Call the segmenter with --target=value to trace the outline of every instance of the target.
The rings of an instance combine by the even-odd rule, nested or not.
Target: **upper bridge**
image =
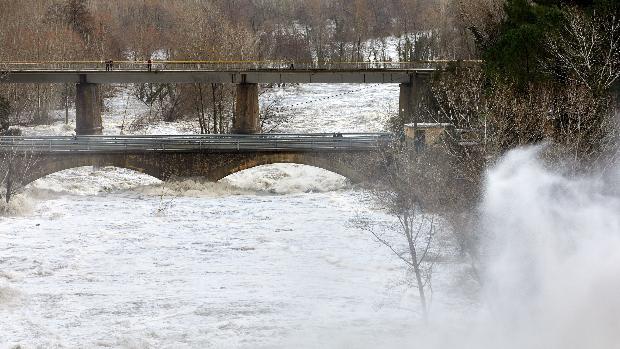
[[[32,137],[0,137],[0,157],[9,155],[14,167],[15,182],[28,183],[50,174],[72,168],[87,166],[111,166],[131,169],[164,180],[172,178],[202,177],[212,181],[216,181],[236,172],[257,166],[276,163],[295,163],[319,167],[344,176],[353,181],[360,181],[379,175],[374,154],[389,144],[392,139],[391,134],[379,133],[375,134],[314,134],[294,135],[290,134],[234,135],[224,135],[126,136]]]
[[[232,133],[249,134],[260,133],[258,90],[258,83],[385,83],[400,84],[399,112],[405,120],[432,121],[421,119],[419,111],[424,98],[430,89],[429,78],[434,72],[443,70],[450,61],[400,62],[304,63],[278,61],[262,61],[258,62],[246,61],[141,61],[118,61],[102,61],[70,62],[0,62],[0,83],[76,83],[76,134],[81,135],[96,135],[102,133],[103,125],[101,115],[102,98],[99,89],[99,84],[124,83],[176,83],[185,84],[208,83],[223,83],[236,84],[237,90]],[[478,63],[478,61],[467,61],[459,63]]]
[[[312,64],[277,62],[221,62],[199,61],[172,61],[140,62],[127,61],[115,62],[104,61],[96,62],[0,63],[0,74],[4,74],[3,83],[85,83],[100,84],[123,83],[220,83],[243,84],[276,83],[409,83],[414,75],[429,75],[439,69],[431,64],[379,62],[369,63],[327,63],[319,65]]]

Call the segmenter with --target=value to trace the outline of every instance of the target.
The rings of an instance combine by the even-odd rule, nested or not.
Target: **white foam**
[[[346,178],[319,168],[304,165],[292,164],[275,164],[273,165],[261,166],[234,174],[222,180],[222,182],[247,190],[280,194],[287,194],[336,191],[348,188],[349,184]]]
[[[17,306],[22,301],[23,297],[22,293],[18,290],[16,288],[12,287],[7,283],[0,279],[0,309]]]
[[[7,204],[5,200],[0,200],[0,216],[18,216],[27,214],[32,211],[32,204],[27,195],[22,194],[18,194],[13,196],[8,204]]]
[[[65,194],[74,195],[96,195],[100,193],[115,192],[145,185],[160,183],[160,181],[150,176],[131,170],[112,167],[96,168],[89,166],[66,170],[49,175],[34,182],[28,187],[28,191],[31,196],[43,199]]]

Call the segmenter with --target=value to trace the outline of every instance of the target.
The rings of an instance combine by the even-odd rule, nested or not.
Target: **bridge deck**
[[[483,62],[479,60],[465,60],[461,61],[441,60],[402,62],[380,62],[376,61],[358,62],[296,62],[276,60],[266,61],[206,61],[202,60],[180,61],[111,61],[62,61],[40,62],[0,62],[0,83],[75,83],[84,82],[105,84],[112,83],[410,83],[413,75],[429,75],[450,65],[478,65]]]
[[[84,82],[100,84],[119,83],[409,83],[413,75],[428,75],[450,63],[449,61],[393,62],[355,62],[349,63],[331,62],[319,64],[276,61],[262,61],[258,62],[246,61],[158,61],[149,63],[144,61],[123,61],[119,62],[101,61],[69,62],[0,62],[0,83],[77,83]],[[477,61],[465,61],[469,64]]]
[[[413,75],[430,75],[435,69],[416,69],[404,70],[390,69],[356,70],[324,70],[320,69],[308,70],[273,70],[263,69],[261,70],[217,71],[199,70],[154,70],[150,72],[142,70],[116,70],[112,71],[90,70],[59,71],[45,70],[0,71],[0,83],[90,83],[101,84],[124,83],[265,83],[409,83]]]
[[[67,137],[63,136],[33,137],[0,137],[0,152],[26,152],[64,154],[86,153],[161,152],[259,152],[303,151],[320,152],[367,151],[377,150],[388,143],[392,136],[386,133],[372,133],[364,134],[271,134],[249,135],[180,135],[158,136],[89,136]]]

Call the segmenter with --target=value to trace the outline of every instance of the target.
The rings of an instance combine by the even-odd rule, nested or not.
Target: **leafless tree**
[[[261,129],[264,133],[268,133],[272,132],[282,125],[290,120],[289,114],[287,110],[279,109],[278,106],[281,105],[283,98],[275,94],[267,95],[268,89],[263,88],[260,92],[260,96],[263,97],[260,107],[260,115]]]
[[[524,90],[508,84],[488,81],[480,67],[453,67],[432,82],[433,103],[431,112],[436,114],[435,119],[453,124],[458,132],[456,142],[479,144],[471,150],[482,150],[482,154],[462,152],[463,148],[456,148],[455,156],[463,158],[461,175],[475,183],[479,181],[484,164],[477,161],[499,157],[506,151],[515,147],[546,141],[553,144],[553,148],[557,153],[556,160],[564,158],[570,153],[575,171],[580,167],[593,165],[614,146],[615,138],[614,119],[611,96],[607,93],[598,94],[581,80],[571,79],[563,83],[549,82],[530,83]]]
[[[359,214],[354,220],[355,226],[373,235],[378,241],[389,249],[404,263],[411,273],[413,284],[418,291],[424,320],[428,319],[430,294],[432,293],[433,247],[438,225],[436,211],[448,200],[445,196],[446,181],[450,175],[444,170],[450,166],[437,157],[438,153],[431,150],[423,154],[417,154],[401,144],[395,144],[388,150],[377,154],[377,160],[381,168],[381,174],[372,185],[369,192],[376,206],[394,218],[392,222],[377,222]]]
[[[550,71],[568,82],[569,88],[559,92],[561,102],[556,109],[564,112],[553,116],[555,134],[562,144],[567,144],[574,162],[585,159],[586,165],[605,166],[612,160],[609,156],[617,153],[619,145],[616,121],[618,101],[617,85],[620,77],[620,19],[614,10],[600,15],[596,10],[590,15],[576,8],[567,8],[567,15],[561,33],[548,39],[548,48],[554,58],[551,64],[559,65],[559,70],[550,65]]]
[[[505,17],[504,8],[505,0],[451,0],[450,3],[452,4],[455,11],[454,15],[459,27],[467,29],[472,32],[476,40],[480,43],[487,42],[489,38],[494,36],[499,27],[501,20]]]
[[[485,76],[481,66],[452,66],[445,73],[436,77],[432,82],[431,90],[433,107],[428,112],[435,114],[434,119],[454,126],[453,132],[444,132],[444,155],[452,164],[452,176],[458,179],[458,183],[450,189],[453,191],[453,199],[447,200],[442,209],[442,215],[451,226],[454,238],[458,245],[463,260],[469,264],[472,276],[479,280],[479,245],[480,239],[476,216],[476,210],[475,203],[479,202],[481,184],[487,159],[487,150],[490,154],[492,149],[487,147],[491,127],[489,121],[489,109],[485,87]]]
[[[553,69],[554,73],[558,74],[563,78],[576,80],[580,84],[584,84],[597,96],[603,94],[611,88],[620,76],[620,20],[613,11],[606,15],[599,15],[595,11],[592,15],[588,15],[577,9],[568,9],[565,23],[560,35],[551,37],[547,42],[551,52],[562,69]]]
[[[25,179],[35,170],[39,160],[39,156],[37,152],[31,149],[25,149],[7,145],[6,141],[2,141],[0,152],[0,200],[4,200],[8,204],[12,197],[22,191],[26,184]]]

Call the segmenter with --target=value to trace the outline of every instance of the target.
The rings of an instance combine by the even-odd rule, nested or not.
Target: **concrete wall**
[[[440,123],[418,123],[417,128],[412,124],[406,124],[404,128],[406,138],[408,143],[411,145],[423,148],[448,145],[447,143],[456,142],[456,137],[454,127],[452,124]],[[424,144],[416,144],[416,132],[418,135],[418,142],[422,142]]]
[[[243,84],[237,84],[236,95],[236,106],[235,115],[232,132],[236,134],[252,134],[260,132],[260,126],[258,90],[258,84],[241,83]]]
[[[102,134],[102,112],[101,114],[102,102],[98,84],[86,83],[78,83],[76,86],[76,131],[75,129],[77,135],[97,135]]]

